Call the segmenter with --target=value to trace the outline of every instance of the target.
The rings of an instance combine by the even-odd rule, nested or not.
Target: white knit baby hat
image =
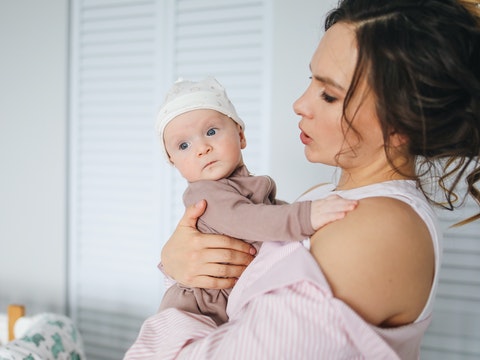
[[[170,162],[164,140],[164,130],[168,123],[176,117],[189,111],[201,109],[208,109],[215,110],[229,117],[242,127],[244,131],[245,125],[238,115],[233,105],[229,99],[223,86],[213,77],[209,77],[201,81],[197,82],[180,79],[176,81],[167,94],[164,102],[158,113],[156,121],[156,131],[162,142],[162,149],[168,162]]]

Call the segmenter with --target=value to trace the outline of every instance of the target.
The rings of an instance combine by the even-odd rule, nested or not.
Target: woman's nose
[[[293,104],[293,111],[295,111],[295,114],[302,116],[305,112],[305,94],[304,92]]]
[[[293,104],[293,109],[296,114],[303,117],[308,117],[308,113],[307,108],[308,110],[306,99],[306,93],[305,91]]]

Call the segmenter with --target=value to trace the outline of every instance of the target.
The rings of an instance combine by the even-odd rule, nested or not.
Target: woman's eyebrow
[[[311,67],[310,65],[310,70],[312,73],[313,78],[314,78],[318,81],[332,86],[338,89],[343,92],[346,92],[346,89],[341,85],[337,82],[332,79],[332,78],[324,76],[317,75],[313,74]]]

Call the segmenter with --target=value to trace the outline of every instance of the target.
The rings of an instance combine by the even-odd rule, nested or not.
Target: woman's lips
[[[300,135],[300,139],[303,144],[306,145],[307,145],[312,141],[310,137],[302,131],[301,131]]]

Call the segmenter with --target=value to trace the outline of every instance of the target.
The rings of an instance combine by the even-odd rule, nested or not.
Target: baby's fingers
[[[356,208],[358,204],[358,200],[346,199],[338,195],[331,195],[326,198],[321,200],[313,201],[312,205],[325,212],[349,211],[350,211]]]
[[[331,222],[339,220],[345,217],[348,212],[354,210],[358,204],[358,200],[353,200],[345,199],[337,195],[333,195],[321,200],[313,201],[311,207],[311,221],[312,227],[316,230],[325,225]]]

